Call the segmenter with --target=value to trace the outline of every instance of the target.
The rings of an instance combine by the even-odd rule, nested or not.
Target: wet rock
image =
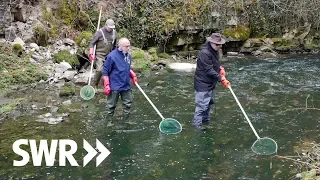
[[[71,96],[75,95],[75,88],[73,84],[67,83],[63,86],[63,87],[59,93],[59,96],[62,97],[67,96]]]
[[[165,82],[165,81],[158,80],[156,83],[161,85],[162,84],[166,83]]]
[[[40,50],[39,46],[35,43],[30,43],[29,46],[31,49],[31,51],[36,50],[34,51],[39,51]]]
[[[74,113],[78,112],[82,112],[82,110],[80,109],[69,109],[69,112]]]
[[[157,71],[161,69],[161,66],[155,65],[154,64],[151,68],[152,71]]]
[[[21,38],[17,37],[17,39],[16,37],[12,43],[11,42],[12,45],[16,44],[20,44],[22,46],[26,45],[25,44],[23,40]]]
[[[67,45],[71,46],[75,45],[75,42],[72,40],[68,38],[65,38],[63,41],[64,44]]]
[[[52,106],[50,109],[51,114],[52,113],[54,113],[58,112],[59,108],[56,106]]]
[[[34,104],[30,107],[34,110],[38,109],[36,105],[35,106]]]
[[[77,73],[75,70],[69,71],[71,70],[68,70],[64,72],[62,76],[62,78],[66,80],[67,81],[71,81]]]
[[[99,99],[99,104],[106,104],[107,100],[108,99]]]
[[[18,119],[22,114],[20,111],[14,111],[10,113],[9,118],[13,119],[14,120]]]
[[[239,53],[237,52],[227,52],[227,56],[238,56]]]
[[[84,108],[88,108],[88,105],[87,104],[83,104],[82,103],[81,108],[86,109]]]
[[[35,121],[40,122],[42,122],[50,124],[58,124],[64,121],[64,118],[69,116],[69,113],[65,113],[59,114],[55,116],[52,115],[54,114],[49,113],[45,113],[47,114],[40,115],[36,118],[39,118]]]
[[[58,82],[58,78],[53,77],[49,77],[51,78],[48,78],[47,82],[50,84],[52,84]]]
[[[90,75],[90,71],[86,71],[86,72],[79,74],[75,76],[74,77],[75,80],[73,81],[77,84],[81,84],[84,85],[88,83],[88,78]],[[91,78],[92,79],[91,82],[92,82],[94,75],[94,73],[92,73]]]
[[[60,63],[55,65],[55,72],[59,73],[63,73],[69,69],[72,69],[72,66],[67,62],[63,62],[65,61],[61,62]]]
[[[37,61],[38,62],[43,62],[45,60],[44,56],[43,56],[39,54],[34,54],[30,57],[33,59]]]
[[[66,106],[68,105],[71,105],[72,104],[71,100],[68,100],[61,103]]]

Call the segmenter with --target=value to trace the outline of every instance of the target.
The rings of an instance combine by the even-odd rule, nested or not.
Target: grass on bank
[[[1,45],[0,50],[0,89],[6,88],[12,85],[27,84],[40,81],[41,79],[45,80],[47,79],[47,75],[45,73],[44,69],[38,65],[31,63],[27,55],[21,55],[21,57],[18,57],[16,53],[14,51],[11,45],[3,44],[5,45]]]

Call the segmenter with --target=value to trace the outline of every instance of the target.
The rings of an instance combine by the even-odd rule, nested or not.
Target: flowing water
[[[297,173],[292,161],[281,159],[271,156],[260,156],[253,153],[250,148],[255,141],[256,137],[249,126],[229,90],[218,85],[216,89],[216,97],[215,106],[212,111],[211,123],[206,132],[195,131],[191,125],[194,110],[193,73],[179,72],[169,72],[162,75],[156,75],[146,78],[142,76],[139,80],[139,84],[166,119],[170,117],[178,120],[183,126],[183,131],[176,135],[166,135],[159,132],[158,127],[161,119],[136,87],[133,88],[134,100],[132,116],[128,121],[122,122],[118,117],[121,113],[119,103],[116,116],[117,121],[113,126],[109,126],[105,121],[104,103],[98,101],[106,97],[102,94],[97,95],[93,101],[82,101],[80,97],[73,97],[71,106],[62,106],[59,111],[70,111],[67,109],[80,109],[80,111],[70,113],[70,117],[62,123],[55,125],[49,125],[35,121],[37,115],[47,113],[46,109],[40,110],[21,117],[17,120],[7,120],[0,125],[0,179],[124,179],[221,179],[258,180],[281,179],[289,179]],[[285,156],[292,156],[297,155],[297,148],[303,151],[302,142],[311,142],[320,143],[320,130],[319,126],[320,106],[320,60],[317,56],[303,55],[278,59],[244,59],[230,60],[224,63],[228,78],[234,91],[260,137],[270,137],[278,143],[278,155]],[[43,162],[42,167],[33,167],[31,161],[28,165],[21,167],[13,167],[13,160],[22,160],[19,156],[12,151],[12,143],[18,139],[70,139],[76,141],[79,149],[75,156],[80,166],[75,168],[68,164],[64,167],[60,167],[57,156],[54,167],[46,167]],[[94,159],[86,166],[82,168],[82,160],[86,153],[82,147],[83,138],[94,146],[96,138],[104,144],[112,153],[96,168]],[[37,91],[38,102],[42,100],[46,95]],[[27,97],[31,90],[22,96]],[[24,149],[30,149],[27,145]]]

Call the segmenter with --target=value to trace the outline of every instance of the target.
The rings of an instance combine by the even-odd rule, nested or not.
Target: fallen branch
[[[306,164],[315,168],[316,169],[320,169],[320,167],[309,163],[307,162],[302,161],[290,158],[285,156],[276,155],[273,157],[276,157],[284,159],[290,160],[301,163]]]

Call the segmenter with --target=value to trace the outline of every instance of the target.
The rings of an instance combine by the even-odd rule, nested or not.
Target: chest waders
[[[93,62],[91,62],[90,75],[89,73],[88,81],[88,85],[87,85],[82,88],[81,87],[80,94],[81,98],[85,100],[89,100],[93,98],[95,94],[95,89],[90,85],[91,83],[91,79],[93,67]],[[102,10],[102,5],[100,8],[99,18],[97,28],[97,32],[99,29],[100,22]],[[97,46],[95,44],[94,49],[93,55],[94,54],[95,54]]]
[[[109,41],[108,39],[109,38],[105,36],[102,29],[99,29],[103,37],[103,40],[99,40],[96,44],[96,57],[97,59],[95,61],[96,68],[97,70],[94,79],[94,88],[97,89],[99,84],[99,82],[102,76],[102,71],[104,62],[106,57],[112,50],[113,45],[115,42],[115,31],[113,28],[112,36]]]

